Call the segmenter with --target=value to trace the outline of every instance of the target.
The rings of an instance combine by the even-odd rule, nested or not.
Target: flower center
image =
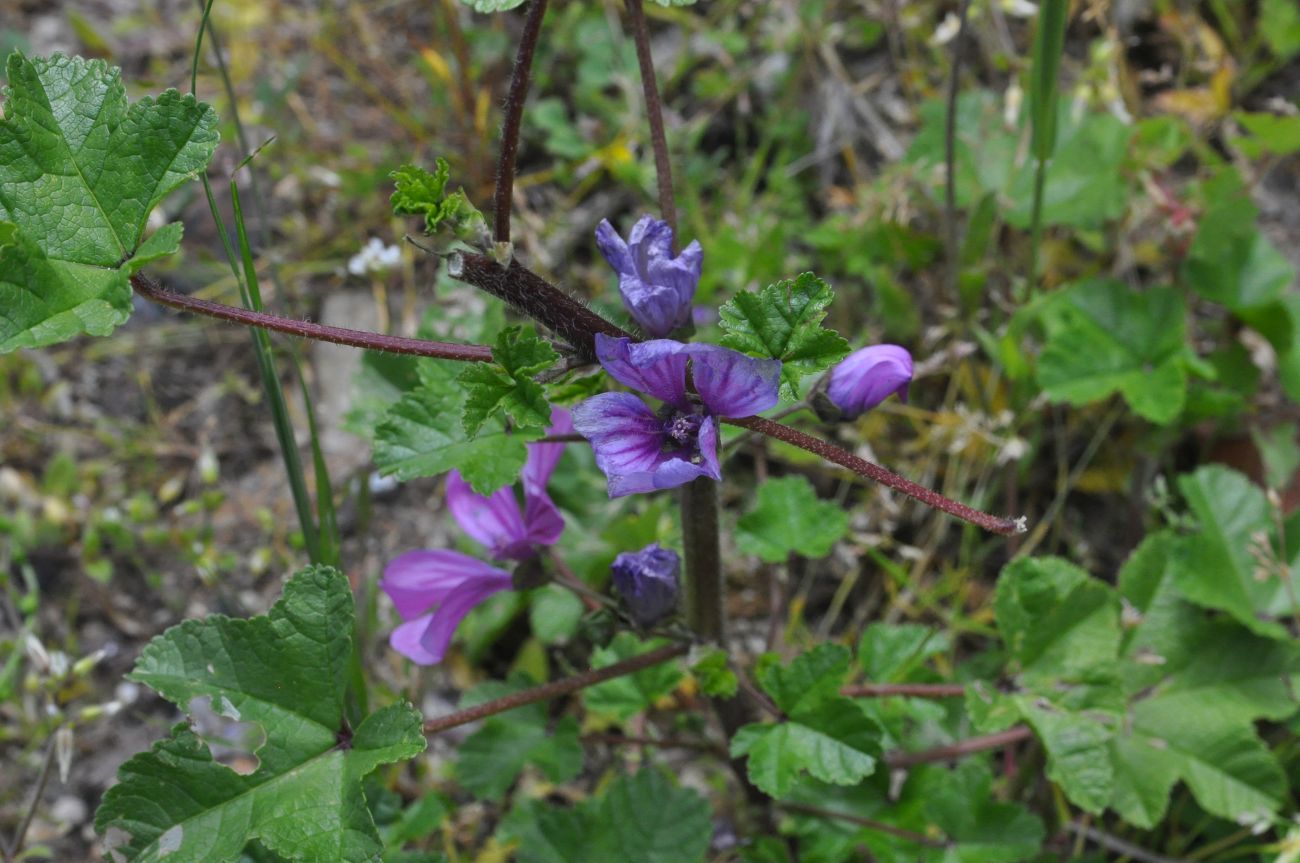
[[[669,438],[682,447],[695,444],[703,419],[699,414],[675,412],[665,423],[665,431]]]

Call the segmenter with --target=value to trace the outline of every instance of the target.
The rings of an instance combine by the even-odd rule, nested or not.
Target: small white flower
[[[961,25],[960,20],[956,14],[950,12],[936,29],[933,34],[930,40],[932,45],[941,46],[946,44],[954,39],[960,31]]]
[[[349,273],[358,276],[382,273],[398,265],[401,260],[401,250],[395,245],[386,245],[380,238],[372,237],[362,249],[350,259],[347,268]]]

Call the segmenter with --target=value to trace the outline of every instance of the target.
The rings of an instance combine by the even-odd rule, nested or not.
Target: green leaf
[[[1179,590],[1190,600],[1202,606],[1226,611],[1245,627],[1263,636],[1282,639],[1290,637],[1281,619],[1297,612],[1293,593],[1283,573],[1287,564],[1294,573],[1300,565],[1300,550],[1291,546],[1292,559],[1280,559],[1273,513],[1263,491],[1243,475],[1222,466],[1208,466],[1179,478],[1178,485],[1200,525],[1199,531],[1183,540],[1174,554],[1173,575]]]
[[[835,293],[827,283],[809,272],[769,286],[758,292],[742,292],[721,307],[722,345],[755,356],[782,360],[782,391],[788,398],[798,398],[799,381],[806,375],[826,369],[848,354],[848,343],[837,333],[820,325]]]
[[[1058,77],[1061,58],[1064,51],[1064,41],[1069,8],[1068,0],[1044,0],[1041,4],[1032,52],[1029,101],[1032,126],[1032,149],[1037,160],[1046,161],[1051,157],[1056,143],[1058,104]]]
[[[950,771],[931,769],[924,774],[920,795],[924,799],[924,812],[943,831],[952,847],[944,859],[972,863],[1014,863],[1037,855],[1045,836],[1044,826],[1039,818],[1018,805],[997,802],[991,794],[992,777],[987,766],[975,761],[967,761]]]
[[[361,780],[377,766],[413,757],[425,748],[420,715],[406,702],[374,712],[349,733],[343,717],[345,676],[355,625],[354,601],[346,577],[330,567],[312,567],[290,578],[283,596],[266,615],[241,621],[217,615],[176,625],[148,643],[129,678],[148,685],[184,709],[196,698],[208,698],[217,714],[242,723],[256,723],[265,734],[265,742],[256,752],[257,770],[244,776],[215,761],[206,743],[182,724],[174,727],[172,736],[126,762],[96,815],[97,831],[121,830],[127,838],[115,851],[126,860],[234,861],[251,840],[290,860],[372,861],[382,849],[361,788]]]
[[[865,628],[858,648],[858,660],[868,680],[874,682],[904,681],[911,671],[931,656],[946,652],[950,645],[948,636],[935,628],[918,624],[898,624],[872,623]]]
[[[494,364],[472,363],[457,378],[467,392],[462,420],[467,437],[474,437],[489,418],[505,414],[511,419],[516,427],[544,429],[549,425],[551,409],[542,386],[531,377],[553,365],[559,357],[549,343],[539,338],[531,327],[527,330],[517,326],[504,329],[500,334],[493,349]]]
[[[675,787],[657,770],[649,767],[632,776],[620,776],[611,783],[602,797],[565,809],[530,802],[513,811],[507,821],[506,832],[520,842],[515,854],[520,863],[608,863],[615,860],[628,863],[698,863],[703,860],[713,831],[707,802],[693,791]]]
[[[57,343],[81,333],[104,336],[126,320],[131,310],[130,275],[146,262],[175,252],[180,238],[180,226],[168,226],[140,244],[150,211],[168,194],[204,170],[217,144],[216,115],[210,107],[174,90],[128,105],[119,70],[100,61],[66,57],[28,58],[16,52],[8,58],[4,119],[0,121],[0,309],[0,352]]]
[[[732,698],[738,690],[738,678],[729,666],[727,652],[713,648],[691,666],[691,674],[698,682],[702,692],[713,697]]]
[[[733,757],[748,756],[747,775],[756,787],[773,797],[783,797],[789,793],[799,776],[806,773],[820,780],[837,785],[854,785],[874,772],[880,753],[881,730],[861,707],[849,699],[838,698],[823,701],[790,717],[788,721],[772,724],[752,724],[741,727],[731,741],[730,752]]]
[[[1083,406],[1119,391],[1135,412],[1158,425],[1172,422],[1182,411],[1186,396],[1186,373],[1184,367],[1185,308],[1181,296],[1171,289],[1157,288],[1138,293],[1116,280],[1090,280],[1074,285],[1061,298],[1061,317],[1039,360],[1038,381],[1050,399]]]
[[[461,419],[466,395],[452,379],[444,364],[420,367],[423,384],[391,406],[375,429],[374,460],[381,473],[404,480],[435,475],[457,469],[478,494],[488,494],[518,478],[527,457],[526,441],[541,436],[537,430],[519,429],[512,433],[497,429],[467,440]]]
[[[824,643],[801,655],[785,667],[770,661],[761,662],[754,673],[760,685],[789,718],[776,724],[752,724],[741,727],[731,741],[732,757],[748,755],[748,774],[754,785],[775,798],[787,795],[800,775],[806,772],[817,779],[837,785],[852,785],[874,772],[880,752],[881,729],[858,704],[837,694],[850,664],[850,651],[839,645]]]
[[[543,705],[530,706],[489,717],[482,728],[459,745],[456,771],[459,782],[479,799],[499,800],[516,780],[527,764],[536,764],[553,783],[570,781],[581,771],[583,754],[576,719],[566,716],[557,723],[553,732],[548,732],[546,715]]]
[[[1300,117],[1238,111],[1233,113],[1233,118],[1249,133],[1249,137],[1234,137],[1233,141],[1247,157],[1254,159],[1260,159],[1267,155],[1283,156],[1300,151]],[[1297,15],[1297,24],[1300,29],[1300,15]]]
[[[425,234],[440,238],[447,246],[454,239],[475,246],[483,245],[487,236],[485,217],[470,203],[462,189],[448,195],[446,190],[450,173],[446,159],[438,158],[435,162],[435,172],[431,173],[415,165],[407,164],[390,173],[395,189],[390,198],[393,214],[398,215],[418,215],[424,217]]]
[[[1300,52],[1300,11],[1288,0],[1263,0],[1260,9],[1258,30],[1275,56],[1280,60],[1286,61]]]
[[[811,558],[824,557],[847,531],[849,520],[847,512],[833,502],[819,500],[811,484],[805,477],[797,475],[770,480],[759,487],[755,507],[738,520],[737,544],[742,552],[753,554],[770,563],[784,562],[791,552]]]
[[[641,670],[633,674],[621,676],[584,690],[583,699],[588,710],[619,722],[625,721],[650,707],[659,699],[675,689],[684,676],[677,662],[665,662]],[[657,648],[667,643],[662,639],[642,641],[630,632],[620,632],[608,646],[594,651],[592,657],[592,668],[602,668]]]
[[[507,11],[522,5],[525,0],[461,0],[472,7],[475,11],[483,13],[491,13]]]

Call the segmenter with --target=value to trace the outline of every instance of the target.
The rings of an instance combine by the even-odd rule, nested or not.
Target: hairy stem
[[[642,0],[626,0],[626,6],[631,24],[638,60],[655,162],[659,203],[662,218],[672,228],[675,247],[679,244],[677,233],[677,218],[671,169],[660,97],[650,48],[648,31]]]
[[[813,453],[827,460],[847,468],[863,477],[890,487],[929,506],[940,510],[996,534],[1011,535],[1025,532],[1024,520],[997,517],[974,509],[911,481],[826,441],[785,425],[760,417],[726,418],[723,422],[761,433]]]
[[[425,721],[423,728],[424,735],[432,735],[497,714],[526,705],[559,697],[653,666],[686,654],[690,648],[689,644],[680,643],[665,646],[630,658],[606,667],[534,687],[438,718]]]
[[[516,159],[523,111],[530,83],[531,68],[548,0],[532,0],[528,10],[515,61],[505,105],[506,112],[501,133],[501,145],[495,183],[494,200],[494,219],[495,241],[508,244],[512,235],[510,222]]]
[[[399,337],[318,324],[240,308],[200,299],[168,290],[143,273],[136,273],[131,278],[131,283],[137,295],[156,303],[180,310],[309,339],[395,353],[469,362],[492,362],[492,349],[485,345],[458,344]]]
[[[889,697],[900,696],[905,697],[936,698],[964,697],[966,689],[962,684],[936,684],[914,683],[912,684],[862,684],[846,686],[841,689],[841,695],[848,697]]]
[[[1026,726],[1015,726],[1005,731],[971,738],[952,744],[915,752],[897,752],[888,754],[885,758],[886,764],[891,768],[904,768],[920,764],[954,760],[983,751],[1002,748],[1032,738],[1034,733]]]
[[[682,487],[680,501],[685,563],[687,618],[690,628],[704,639],[717,642],[724,635],[723,585],[718,527],[717,485],[713,480],[701,476]]]
[[[449,256],[447,266],[449,275],[501,299],[567,341],[585,358],[595,360],[594,335],[601,333],[614,337],[630,337],[629,333],[600,316],[560,289],[515,261],[505,268],[489,256],[471,253],[460,253]]]

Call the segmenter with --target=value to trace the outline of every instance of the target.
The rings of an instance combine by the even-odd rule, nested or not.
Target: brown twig
[[[1027,726],[1015,726],[1005,731],[967,739],[956,743],[916,752],[897,752],[888,754],[884,760],[890,768],[904,768],[920,764],[954,760],[975,753],[1005,747],[1032,737],[1033,733]]]
[[[761,433],[813,453],[827,460],[845,467],[861,476],[892,488],[929,506],[940,510],[996,534],[1009,535],[1025,532],[1023,519],[1010,519],[993,516],[952,500],[873,463],[867,461],[833,444],[788,426],[755,416],[741,419],[725,418],[723,422]]]
[[[943,848],[948,843],[903,828],[855,815],[805,804],[789,802],[780,802],[776,805],[783,810],[802,813],[816,817],[840,820],[903,839],[928,847]]]
[[[1178,860],[1159,855],[1119,838],[1092,827],[1075,822],[1067,822],[1064,826],[1065,831],[1078,835],[1111,853],[1146,863],[1182,863]]]
[[[965,687],[960,684],[936,684],[914,683],[912,684],[861,684],[848,686],[841,688],[841,695],[848,697],[890,697],[897,696],[927,698],[939,698],[964,697]]]
[[[51,735],[39,775],[36,782],[32,801],[16,831],[11,845],[4,849],[4,860],[9,861],[15,859],[21,850],[28,830],[38,809],[51,772],[56,753],[58,728],[55,728]]]
[[[505,104],[506,111],[501,134],[501,145],[494,189],[494,238],[499,243],[510,243],[511,231],[510,219],[516,161],[522,117],[530,82],[531,67],[548,0],[532,0],[528,10],[520,40]]]
[[[131,276],[131,283],[137,295],[156,303],[180,310],[283,333],[298,337],[387,352],[469,362],[492,362],[492,351],[489,346],[440,342],[378,334],[303,321],[226,305],[197,298],[167,290],[142,272]]]
[[[673,229],[674,247],[678,246],[676,211],[671,169],[661,102],[651,52],[647,25],[642,0],[626,0],[626,6],[635,43],[655,162],[659,203],[662,218]]]
[[[689,645],[680,643],[665,646],[630,658],[609,666],[555,681],[483,703],[476,706],[425,722],[423,728],[425,735],[432,735],[500,713],[530,704],[563,696],[615,678],[633,673],[683,655],[689,651]]]
[[[583,734],[580,739],[584,744],[602,744],[611,746],[628,745],[645,745],[663,748],[671,748],[702,752],[722,758],[728,757],[726,747],[720,743],[704,740],[693,740],[672,737],[660,738],[603,733]]]

